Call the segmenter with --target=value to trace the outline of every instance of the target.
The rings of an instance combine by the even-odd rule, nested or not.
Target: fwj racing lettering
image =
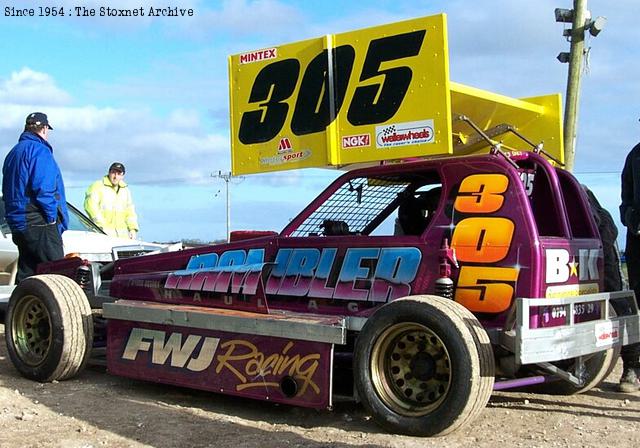
[[[349,248],[338,258],[338,248],[282,248],[276,254],[272,269],[265,285],[265,293],[289,296],[382,302],[395,298],[409,295],[411,291],[410,283],[414,280],[422,257],[420,250],[414,247]],[[171,273],[166,280],[165,289],[173,289],[227,293],[255,294],[264,264],[264,249],[252,249],[247,252],[240,250],[225,251],[221,254],[211,253],[192,257],[185,270]],[[332,273],[338,273],[332,282]]]
[[[309,389],[314,395],[319,395],[321,390],[315,377],[321,357],[320,352],[301,353],[295,345],[301,342],[287,341],[271,342],[268,348],[260,348],[255,342],[239,338],[223,341],[217,337],[207,337],[193,334],[185,335],[179,332],[168,333],[164,331],[134,327],[130,332],[121,359],[128,361],[135,361],[144,353],[148,354],[151,365],[168,366],[198,372],[209,370],[219,377],[225,377],[234,383],[236,392],[254,388],[279,387],[279,381],[283,376],[287,375],[297,380],[299,384],[298,396],[303,396]]]
[[[509,187],[509,178],[503,174],[474,174],[463,179],[454,202],[454,211],[465,215],[455,226],[451,244],[455,251],[460,268],[455,295],[455,300],[474,312],[498,313],[506,310],[513,300],[515,293],[515,284],[519,274],[518,267],[497,265],[507,257],[512,246],[515,225],[511,219],[496,215],[503,207],[506,193]]]

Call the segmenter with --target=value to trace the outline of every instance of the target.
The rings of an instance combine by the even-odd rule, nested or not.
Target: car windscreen
[[[100,233],[105,234],[102,230],[86,216],[71,204],[67,203],[69,215],[69,223],[68,230],[84,231],[91,232]]]
[[[100,228],[81,212],[71,204],[67,203],[69,215],[69,224],[68,229],[70,230],[100,233],[104,233]],[[3,200],[0,197],[0,227],[3,234],[10,234],[11,230],[6,222],[5,215],[5,209]]]

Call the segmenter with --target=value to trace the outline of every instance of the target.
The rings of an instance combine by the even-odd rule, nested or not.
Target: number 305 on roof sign
[[[309,167],[321,167],[447,153],[450,147],[450,105],[445,15],[433,16],[242,53],[229,57],[232,146],[232,166],[234,174],[255,173]]]

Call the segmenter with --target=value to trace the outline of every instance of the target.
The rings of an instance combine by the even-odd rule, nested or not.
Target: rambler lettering
[[[350,300],[363,300],[382,302],[411,294],[410,283],[415,279],[422,255],[419,249],[414,247],[393,247],[389,248],[348,248],[342,257],[337,256],[337,248],[318,249],[314,248],[282,248],[275,256],[274,265],[266,282],[265,293],[287,296]],[[186,269],[170,273],[163,287],[171,289],[239,294],[256,294],[264,264],[264,249],[252,249],[247,252],[243,250],[231,250],[220,254],[213,253],[198,255],[191,258]],[[338,277],[331,280],[331,272],[339,272]]]

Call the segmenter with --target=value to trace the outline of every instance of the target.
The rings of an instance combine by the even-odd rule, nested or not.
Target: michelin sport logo
[[[433,119],[387,125],[383,126],[376,126],[376,142],[377,148],[383,148],[394,147],[434,142],[434,128]]]
[[[294,149],[289,138],[287,137],[281,138],[277,149],[278,155],[267,157],[263,157],[259,159],[261,165],[279,165],[287,163],[302,161],[308,158],[312,155],[312,150],[306,149],[298,150]]]
[[[578,281],[593,280],[599,280],[599,275],[597,265],[598,259],[602,257],[602,251],[599,249],[582,249],[578,250],[578,257],[572,256],[568,250],[564,249],[546,249],[545,253],[546,259],[546,283],[565,283],[572,277],[577,277]]]

